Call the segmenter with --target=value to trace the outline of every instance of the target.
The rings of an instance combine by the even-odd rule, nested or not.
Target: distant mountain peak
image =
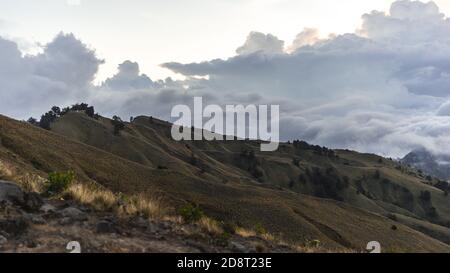
[[[418,148],[407,154],[401,161],[404,164],[410,165],[416,168],[421,170],[427,174],[444,180],[450,180],[450,156],[444,155],[437,155],[433,153],[425,148]]]

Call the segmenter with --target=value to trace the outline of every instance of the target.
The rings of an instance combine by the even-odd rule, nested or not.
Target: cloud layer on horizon
[[[303,139],[310,142],[335,148],[346,148],[392,156],[401,156],[415,148],[424,147],[436,152],[449,153],[441,148],[450,146],[450,51],[450,22],[433,2],[425,3],[407,0],[393,2],[389,13],[376,11],[363,15],[363,24],[356,32],[320,39],[317,30],[309,28],[303,30],[289,46],[272,34],[251,32],[243,45],[236,50],[237,55],[225,60],[221,59],[187,64],[173,62],[162,64],[166,68],[186,76],[184,81],[163,80],[153,81],[141,72],[137,63],[126,61],[119,66],[118,72],[98,87],[91,83],[102,62],[95,53],[71,34],[60,34],[36,56],[22,56],[16,43],[0,38],[0,100],[1,113],[20,118],[44,112],[53,105],[65,105],[83,101],[95,105],[97,110],[106,115],[118,114],[125,117],[146,114],[169,119],[171,107],[176,104],[191,104],[193,95],[202,95],[206,103],[227,104],[281,104],[281,139]]]

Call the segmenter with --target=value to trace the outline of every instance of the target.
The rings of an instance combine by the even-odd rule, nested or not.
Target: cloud
[[[64,83],[70,86],[83,87],[90,85],[98,71],[99,66],[104,62],[97,58],[94,51],[90,49],[72,34],[59,34],[53,41],[45,46],[43,53],[39,54],[36,56],[27,58],[28,62],[33,69],[36,75]]]
[[[53,105],[61,105],[88,96],[88,92],[91,88],[91,83],[94,78],[99,66],[103,61],[97,58],[94,51],[89,49],[71,34],[64,34],[60,33],[53,41],[44,46],[42,53],[34,56],[23,56],[15,42],[0,38],[0,95],[1,99],[0,106],[3,114],[15,117],[24,118],[28,115],[37,115],[44,112]]]
[[[207,62],[189,64],[169,63],[162,65],[175,72],[190,76],[209,76],[210,80],[204,83],[205,86],[222,93],[237,92],[253,92],[268,96],[282,96],[308,102],[322,104],[324,99],[331,100],[338,99],[344,95],[351,95],[355,93],[370,95],[379,100],[384,95],[388,96],[397,91],[399,83],[396,79],[390,79],[391,75],[396,72],[396,63],[392,59],[390,52],[381,51],[368,40],[352,34],[347,34],[319,44],[320,45],[304,47],[290,54],[268,54],[256,53],[245,55],[239,55],[226,60],[215,60]]]
[[[424,3],[417,1],[402,0],[393,3],[389,14],[377,11],[373,11],[372,13],[363,15],[363,22],[360,34],[364,35],[373,40],[385,43],[396,43],[405,46],[414,46],[425,43],[425,44],[448,41],[448,34],[450,30],[450,22],[445,18],[444,14],[440,13],[438,6],[433,2]]]
[[[108,78],[103,84],[103,86],[116,90],[122,90],[124,91],[132,89],[145,89],[153,87],[153,82],[148,76],[144,74],[140,74],[140,69],[138,63],[127,60],[118,66],[118,73],[111,78]]]
[[[307,46],[311,46],[323,40],[319,38],[319,31],[318,29],[310,28],[305,28],[303,31],[298,34],[292,44],[288,49],[289,52],[292,52],[302,47]]]
[[[18,48],[16,43],[4,39],[0,37],[0,58],[3,62],[0,62],[1,75],[3,75],[7,73],[13,73],[18,70],[21,70],[21,53]]]
[[[450,101],[447,101],[443,103],[438,109],[436,115],[439,116],[449,116],[450,118]]]
[[[417,146],[425,146],[434,150],[445,142],[448,147],[450,140],[445,135],[448,131],[448,106],[444,104],[450,95],[450,22],[439,10],[436,4],[405,0],[394,2],[388,14],[376,11],[363,15],[363,24],[357,32],[320,39],[315,29],[306,29],[299,33],[293,43],[283,52],[249,50],[248,54],[235,56],[225,60],[218,59],[199,63],[184,64],[172,62],[162,65],[174,72],[189,76],[209,76],[209,81],[203,82],[204,87],[218,94],[254,92],[266,97],[279,97],[289,101],[289,110],[282,115],[281,128],[284,139],[299,137],[312,142],[333,147],[344,147],[396,156],[400,156]],[[298,107],[291,107],[294,101]]]
[[[435,96],[448,96],[450,83],[449,73],[450,31],[450,20],[443,15],[439,10],[438,6],[433,2],[424,3],[417,1],[402,0],[393,3],[389,14],[375,11],[369,14],[363,15],[363,23],[362,27],[359,31],[360,34],[378,43],[380,47],[383,47],[397,53],[393,56],[400,64],[397,74],[394,76],[403,82],[410,92],[421,94],[427,94]]]
[[[269,54],[275,54],[283,52],[284,42],[280,40],[276,37],[270,34],[265,34],[258,32],[251,32],[248,36],[245,44],[240,47],[236,50],[236,53],[242,55],[255,53],[257,52]]]

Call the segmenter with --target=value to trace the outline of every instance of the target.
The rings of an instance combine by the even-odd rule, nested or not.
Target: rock
[[[30,211],[37,211],[43,206],[44,202],[42,198],[38,193],[32,192],[30,193],[26,193],[25,196],[24,208]]]
[[[13,204],[19,205],[23,205],[24,203],[24,194],[22,190],[19,186],[14,183],[1,180],[0,181],[0,202],[10,202]]]
[[[0,236],[2,236],[6,238],[9,238],[10,236],[7,232],[0,230]]]
[[[248,252],[247,248],[243,245],[237,242],[231,242],[230,245],[233,252],[238,253],[248,253]]]
[[[147,226],[146,231],[150,233],[159,233],[161,230],[157,224],[153,223],[151,223],[149,222]]]
[[[172,227],[172,223],[171,223],[167,221],[163,221],[159,223],[159,227],[162,229],[171,229]]]
[[[1,235],[0,236],[0,246],[1,246],[7,243],[8,239]]]
[[[87,216],[85,213],[78,209],[73,207],[70,207],[65,209],[60,212],[62,216],[68,218],[78,221],[82,221],[87,220]]]
[[[96,226],[96,232],[99,233],[115,233],[116,231],[116,230],[113,223],[110,223],[112,222],[101,220],[103,221],[99,221]]]
[[[111,215],[112,216],[106,216],[101,218],[100,220],[105,221],[112,222],[110,223],[115,223],[117,222],[117,218]]]
[[[38,246],[37,242],[31,239],[29,239],[25,241],[25,244],[27,248],[36,248]]]
[[[42,225],[46,224],[46,222],[43,217],[39,216],[33,216],[32,218],[31,216],[31,221],[33,224]]]
[[[52,213],[56,212],[56,208],[53,205],[49,204],[45,204],[41,206],[39,210],[42,212],[47,213]]]
[[[67,217],[62,218],[60,221],[59,219],[59,224],[64,225],[71,225],[74,221],[74,219]]]
[[[141,217],[137,217],[135,218],[131,221],[131,223],[132,225],[138,228],[145,229],[148,227],[149,221]]]
[[[10,220],[0,220],[0,230],[9,234],[11,234],[15,236],[18,236],[24,233],[28,227],[28,222],[26,221],[22,218],[16,218],[18,219]]]

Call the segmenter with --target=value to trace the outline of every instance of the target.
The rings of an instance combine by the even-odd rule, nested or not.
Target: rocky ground
[[[82,252],[152,252],[188,253],[209,252],[235,252],[239,253],[258,252],[293,252],[288,246],[276,244],[258,237],[245,238],[237,235],[224,236],[208,234],[195,224],[182,224],[172,221],[150,220],[134,216],[125,217],[106,212],[98,212],[72,201],[57,199],[47,199],[36,193],[26,193],[13,182],[0,181],[0,252],[71,252],[69,242],[78,242]]]

